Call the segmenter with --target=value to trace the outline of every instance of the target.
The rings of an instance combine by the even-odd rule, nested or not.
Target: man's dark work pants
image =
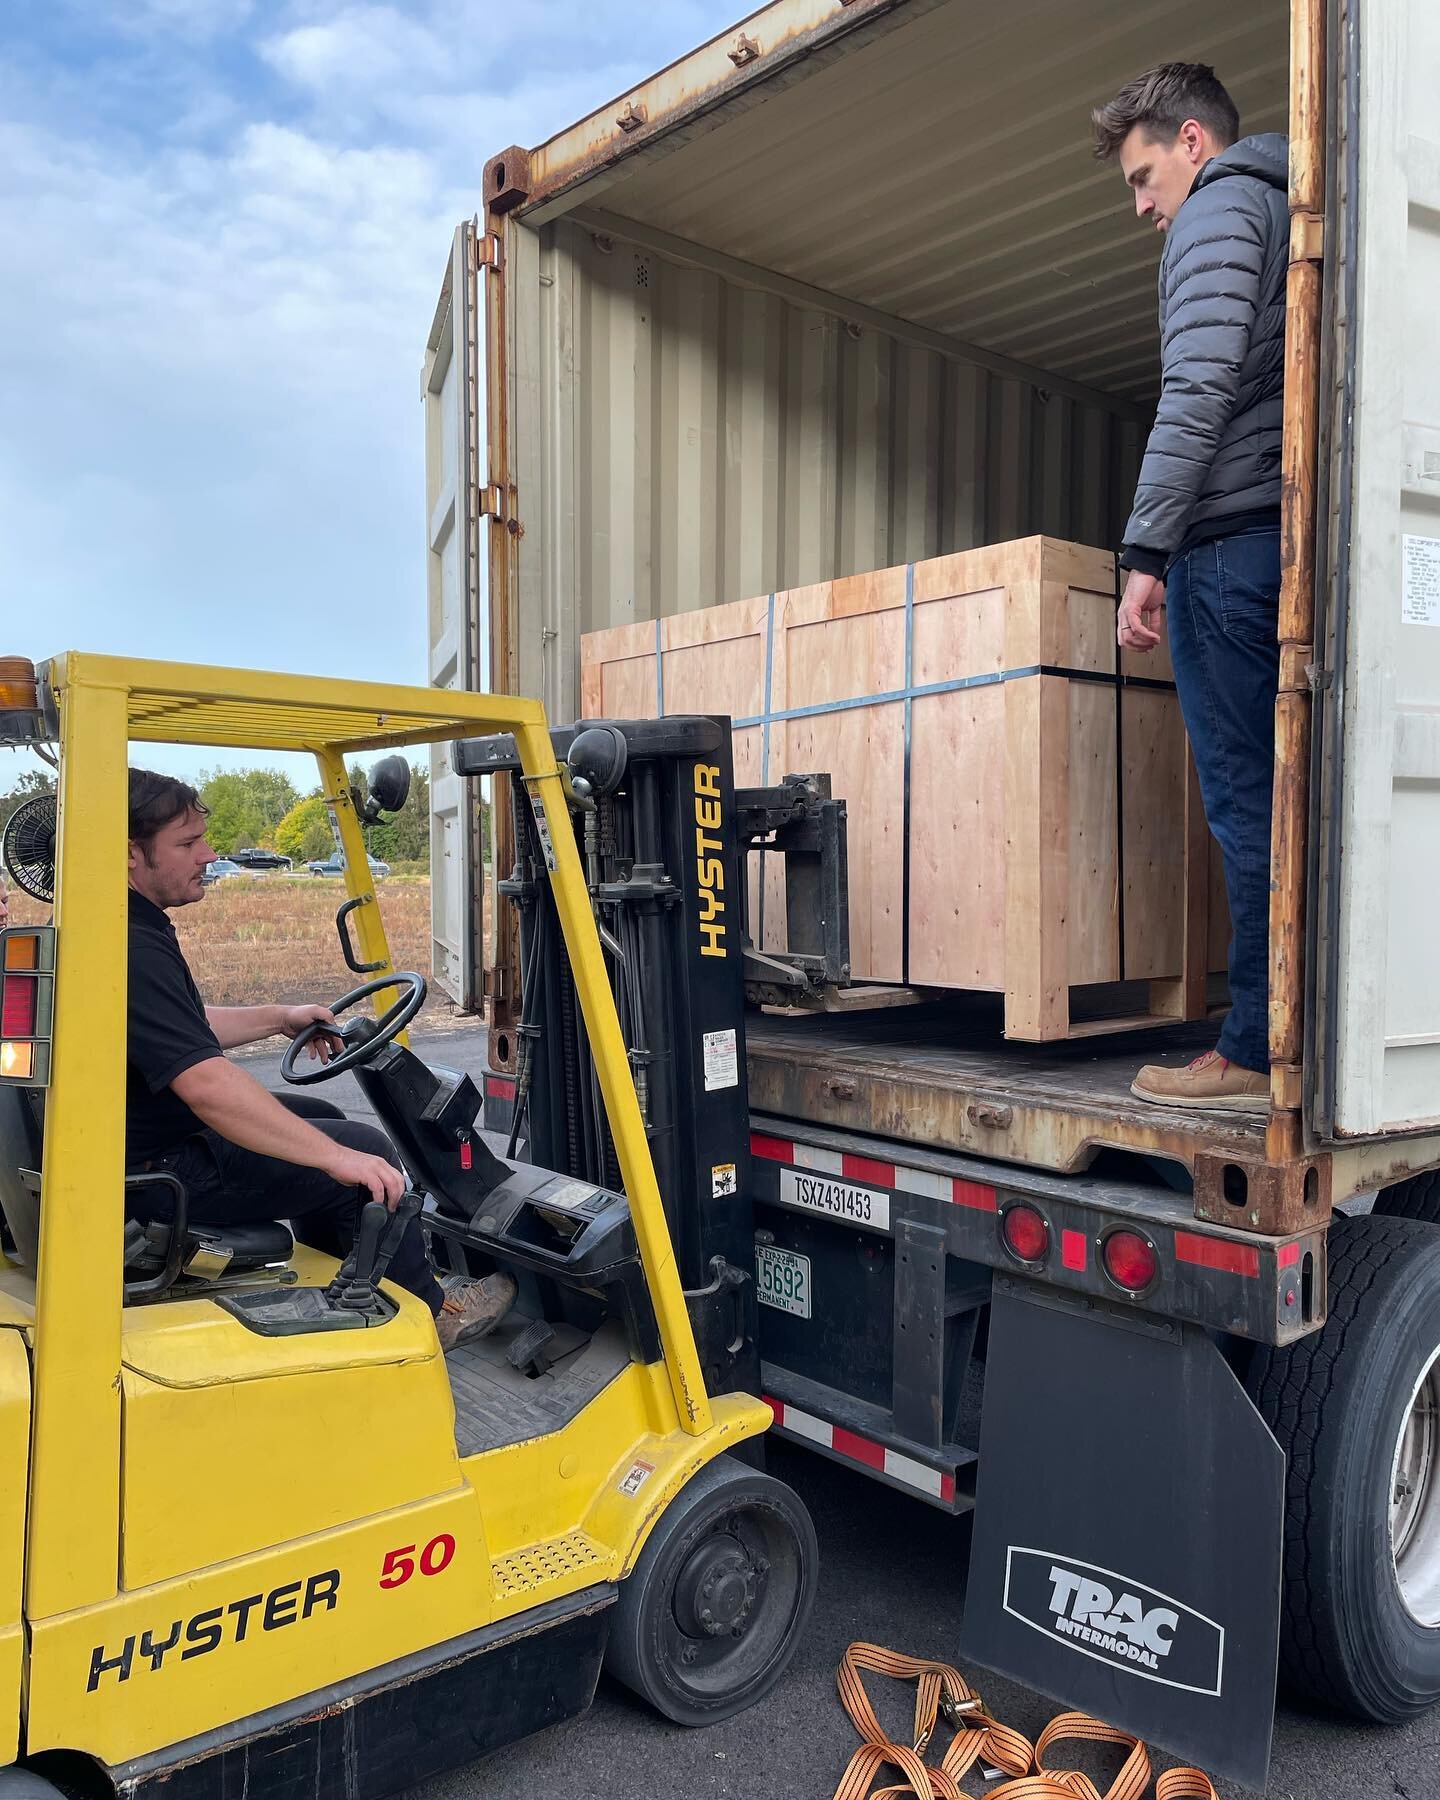
[[[1274,752],[1274,711],[1278,682],[1279,652],[1276,638],[1281,557],[1279,528],[1266,527],[1201,543],[1177,557],[1165,576],[1169,642],[1183,716],[1195,759],[1207,820],[1222,849],[1232,928],[1229,974],[1232,1006],[1219,1035],[1218,1052],[1243,1069],[1268,1071],[1269,886]]]
[[[300,1243],[343,1260],[353,1244],[361,1205],[371,1197],[366,1189],[343,1186],[325,1173],[245,1149],[208,1130],[165,1159],[187,1190],[189,1219],[196,1224],[218,1226],[287,1219]],[[401,1166],[389,1139],[374,1126],[347,1119],[339,1109],[316,1097],[284,1094],[275,1096],[292,1112],[309,1120],[317,1129],[344,1146],[384,1158],[397,1168]],[[420,1298],[436,1313],[443,1299],[418,1219],[409,1221],[385,1277]]]

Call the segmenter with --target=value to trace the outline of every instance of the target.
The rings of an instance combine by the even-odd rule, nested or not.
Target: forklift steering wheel
[[[306,1026],[292,1039],[281,1062],[281,1076],[292,1085],[308,1085],[329,1080],[349,1070],[369,1063],[402,1032],[423,1006],[427,993],[427,981],[415,972],[398,972],[377,978],[343,995],[329,1010],[337,1016],[376,993],[389,988],[401,989],[398,999],[378,1018],[359,1016],[337,1030],[319,1020]],[[317,1035],[338,1036],[345,1047],[337,1056],[305,1073],[296,1072],[296,1057]]]

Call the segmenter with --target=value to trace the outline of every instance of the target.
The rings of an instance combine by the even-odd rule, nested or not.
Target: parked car
[[[323,860],[310,862],[306,865],[313,876],[342,876],[344,872],[344,861],[338,852]],[[372,879],[377,880],[386,878],[391,871],[388,864],[370,855],[367,859]]]
[[[253,872],[280,870],[289,872],[293,867],[291,858],[273,850],[254,847],[234,850],[229,858],[246,870]]]
[[[203,877],[204,885],[211,885],[221,880],[243,874],[247,872],[233,860],[228,858],[222,858],[207,863]]]

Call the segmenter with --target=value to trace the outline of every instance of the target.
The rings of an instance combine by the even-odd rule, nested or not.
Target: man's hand
[[[373,1199],[382,1201],[390,1212],[394,1212],[406,1190],[407,1183],[405,1175],[384,1158],[336,1144],[334,1157],[324,1165],[325,1172],[342,1185],[365,1187]]]
[[[1117,642],[1121,648],[1147,653],[1161,642],[1158,626],[1165,601],[1164,580],[1132,568],[1129,573],[1117,617]]]
[[[335,1026],[334,1014],[328,1007],[316,1002],[278,1008],[279,1030],[287,1039],[292,1040],[309,1025],[320,1022]],[[327,1063],[334,1053],[334,1045],[329,1035],[321,1033],[312,1038],[307,1046],[310,1057]]]

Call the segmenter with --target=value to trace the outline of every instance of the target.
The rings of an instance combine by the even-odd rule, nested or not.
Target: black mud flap
[[[966,1657],[1143,1738],[1217,1775],[1264,1789],[1273,1723],[1281,1581],[1284,1455],[1212,1341],[1199,1327],[1105,1308],[1082,1312],[1050,1290],[997,1279],[991,1315],[972,1557],[961,1644]]]

